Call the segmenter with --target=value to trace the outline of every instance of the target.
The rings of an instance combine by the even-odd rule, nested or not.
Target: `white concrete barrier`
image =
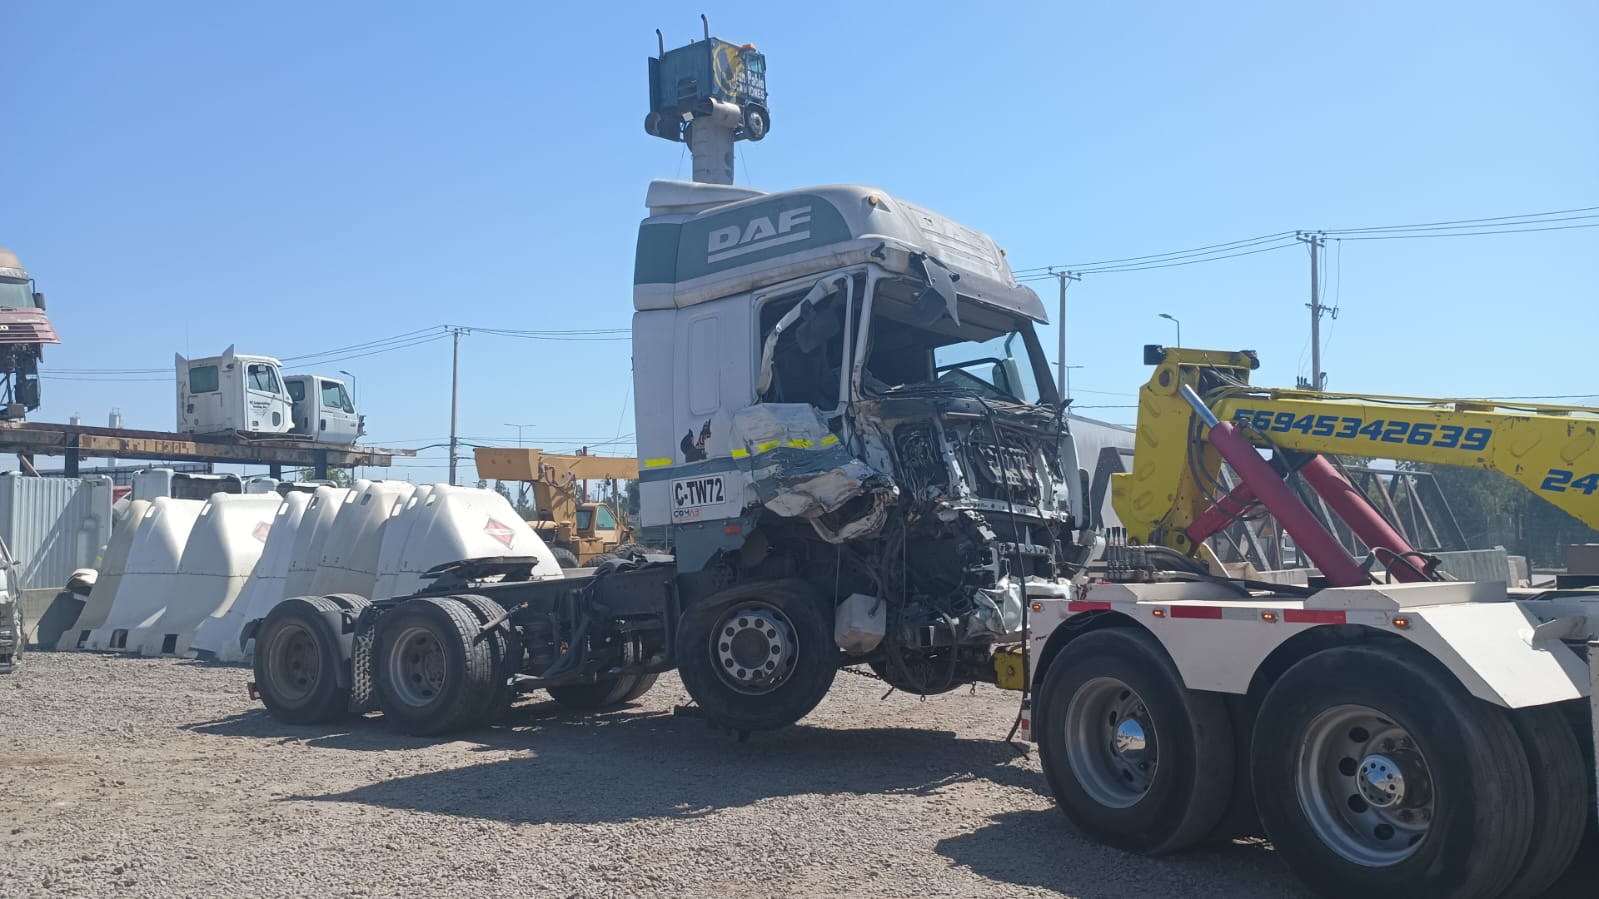
[[[126,565],[103,624],[91,631],[83,648],[94,650],[137,651],[137,645],[129,642],[130,632],[153,624],[165,609],[172,594],[172,581],[181,561],[184,549],[204,502],[159,497],[152,502],[138,521]]]
[[[223,612],[210,614],[197,628],[191,647],[198,654],[204,654],[221,661],[239,661],[246,657],[239,639],[246,622],[264,616],[282,597],[295,542],[306,509],[312,498],[310,493],[292,492],[285,496],[274,511],[271,528],[255,568],[233,601]]]

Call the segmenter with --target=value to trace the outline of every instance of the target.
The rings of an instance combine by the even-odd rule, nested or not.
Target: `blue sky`
[[[929,3],[669,4],[399,3],[4,3],[0,86],[8,121],[0,157],[0,238],[35,274],[65,344],[49,350],[43,370],[169,369],[174,352],[206,356],[228,345],[289,358],[444,324],[529,330],[625,328],[629,324],[633,242],[648,179],[689,175],[681,148],[645,135],[646,67],[659,26],[672,47],[698,35],[702,10],[718,35],[767,52],[774,130],[761,144],[740,144],[740,182],[772,190],[839,181],[874,184],[995,235],[1017,268],[1152,254],[1283,231],[1440,221],[1599,206],[1599,5],[1581,2],[1466,3],[989,4],[945,14]],[[1332,243],[1327,298],[1342,310],[1328,325],[1324,364],[1332,389],[1434,395],[1584,394],[1591,392],[1599,228],[1454,239]],[[1308,259],[1299,247],[1202,265],[1086,278],[1069,292],[1068,353],[1083,414],[1130,423],[1143,343],[1173,339],[1164,311],[1182,319],[1185,344],[1259,350],[1258,383],[1288,386],[1308,370]],[[631,452],[628,342],[527,340],[472,333],[463,340],[461,434],[477,442],[514,443],[518,422],[529,445],[613,444]],[[440,442],[449,431],[449,342],[442,340],[319,366],[354,371],[373,443],[408,447]],[[47,382],[37,419],[102,421],[117,406],[128,426],[167,430],[175,423],[169,373]],[[443,479],[445,456],[432,449],[390,476]]]

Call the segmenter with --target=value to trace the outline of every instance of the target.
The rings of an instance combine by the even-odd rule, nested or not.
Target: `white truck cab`
[[[274,357],[238,354],[231,345],[220,356],[191,359],[176,354],[178,431],[200,435],[294,436],[320,442],[353,444],[364,431],[364,417],[357,412],[345,384],[338,379],[317,375],[284,376],[281,362]]]
[[[289,375],[283,378],[293,405],[293,433],[307,435],[319,442],[353,444],[364,432],[364,416],[358,413],[348,388],[341,380],[320,375]]]

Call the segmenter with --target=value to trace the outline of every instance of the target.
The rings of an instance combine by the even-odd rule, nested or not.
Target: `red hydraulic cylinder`
[[[1258,498],[1247,484],[1240,484],[1218,502],[1195,519],[1185,531],[1186,536],[1196,546],[1222,530],[1247,511],[1249,506]]]
[[[1371,583],[1371,578],[1360,565],[1319,522],[1307,506],[1287,485],[1232,423],[1220,421],[1191,388],[1184,384],[1180,389],[1183,396],[1210,427],[1208,439],[1267,508],[1333,586],[1353,586]]]
[[[1402,582],[1428,581],[1430,564],[1411,556],[1415,551],[1379,512],[1329,460],[1316,454],[1300,471],[1306,481],[1327,503],[1331,510],[1355,532],[1371,550],[1385,549],[1394,554],[1382,560],[1394,578]],[[1414,564],[1405,564],[1397,560],[1408,557]]]

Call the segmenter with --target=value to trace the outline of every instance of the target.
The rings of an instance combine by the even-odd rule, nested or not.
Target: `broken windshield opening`
[[[1025,345],[1017,347],[1021,333],[1015,331],[977,343],[963,343],[940,347],[934,353],[938,383],[969,388],[990,398],[1015,402],[1032,403],[1039,401],[1040,396],[1030,362],[1026,357]],[[1018,359],[1015,352],[1021,350],[1022,358]]]

